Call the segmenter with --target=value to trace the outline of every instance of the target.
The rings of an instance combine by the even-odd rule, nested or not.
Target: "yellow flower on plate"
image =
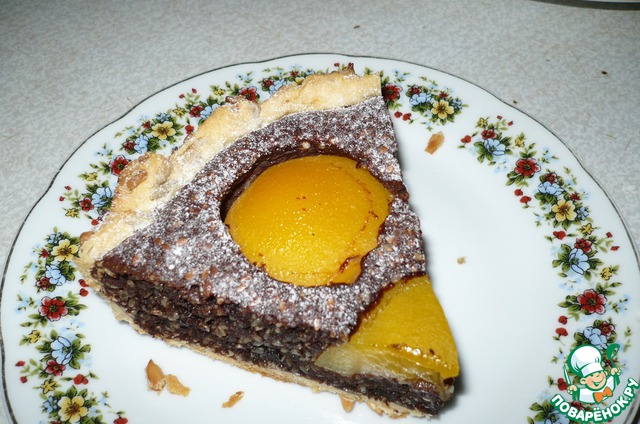
[[[591,234],[592,234],[593,230],[591,223],[588,223],[580,228],[580,230],[582,234],[587,236]]]
[[[607,267],[603,269],[600,274],[604,281],[609,281],[610,279],[613,275],[613,273],[610,267]]]
[[[75,218],[79,216],[79,210],[75,208],[71,208],[66,210],[65,216]]]
[[[53,248],[52,253],[56,260],[61,261],[59,262],[65,261],[69,261],[73,259],[75,254],[78,252],[78,246],[74,244],[71,244],[70,240],[64,239],[59,242],[57,246]]]
[[[71,423],[75,423],[79,421],[83,417],[87,415],[89,411],[84,405],[84,398],[81,396],[76,396],[72,398],[72,399],[66,396],[62,396],[58,402],[59,410],[60,417],[62,421],[67,421]]]
[[[488,125],[488,121],[484,118],[480,118],[477,123],[476,126],[478,128],[484,128]]]
[[[42,390],[42,394],[46,394],[49,392],[54,391],[58,388],[58,384],[54,379],[50,378],[50,379],[45,380],[41,386],[40,387]]]
[[[569,200],[561,199],[550,209],[555,213],[555,217],[558,222],[562,222],[566,220],[571,221],[575,220],[577,215],[575,211],[575,206],[573,202]]]
[[[176,116],[181,117],[185,115],[187,111],[183,108],[181,107],[179,107],[172,110],[172,111]]]
[[[98,173],[96,172],[92,172],[87,174],[86,175],[85,177],[86,181],[94,181],[98,179]]]
[[[40,339],[41,335],[40,331],[36,330],[32,330],[27,336],[29,343],[33,344],[37,342]]]
[[[430,112],[434,115],[437,115],[439,119],[446,119],[450,115],[454,113],[454,110],[446,100],[442,99],[435,103],[434,104]]]
[[[173,127],[173,121],[165,121],[157,124],[152,127],[152,135],[162,140],[164,140],[176,134],[176,130]]]

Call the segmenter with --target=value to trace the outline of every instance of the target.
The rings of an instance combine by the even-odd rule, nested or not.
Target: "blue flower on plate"
[[[554,182],[554,183],[547,181],[545,181],[538,186],[538,191],[543,194],[548,194],[552,195],[557,196],[561,195],[564,191],[558,184]]]
[[[576,273],[582,275],[589,269],[590,269],[590,265],[588,261],[588,257],[583,250],[574,247],[569,253],[568,257],[570,268]]]
[[[578,220],[582,221],[586,219],[589,215],[589,211],[588,210],[585,206],[581,206],[576,210],[577,218]]]
[[[489,138],[484,141],[484,146],[486,151],[490,154],[494,156],[503,156],[506,152],[506,146],[496,139]]]
[[[546,419],[545,418],[544,424],[569,424],[570,422],[569,418],[564,415],[559,413],[557,410],[553,409],[549,413]]]
[[[62,239],[62,235],[60,232],[56,232],[49,235],[47,242],[48,244],[57,245],[60,240]]]
[[[599,328],[587,327],[583,333],[584,337],[588,339],[591,344],[596,347],[603,350],[607,348],[607,340],[606,336],[604,336]]]
[[[92,196],[92,203],[94,207],[99,208],[105,205],[109,202],[113,195],[112,190],[108,187],[99,187],[96,191]]]
[[[142,134],[136,138],[134,148],[137,153],[141,154],[145,153],[148,149],[148,145],[149,141],[148,137],[144,134]]]
[[[171,116],[169,114],[165,113],[161,113],[156,116],[156,120],[160,123],[170,120],[171,120]]]
[[[284,80],[276,80],[269,88],[269,90],[270,94],[274,94],[277,91],[283,86],[286,85],[286,81]]]
[[[59,336],[58,338],[51,342],[50,346],[52,350],[51,354],[53,358],[58,364],[65,365],[69,364],[71,362],[73,355],[73,347],[70,341],[66,337]]]
[[[432,96],[427,93],[423,92],[420,92],[422,93],[412,95],[410,99],[410,104],[413,106],[417,106],[421,104],[425,104],[431,102],[432,98]]]
[[[219,105],[217,104],[212,104],[214,105],[209,105],[203,109],[200,113],[200,118],[203,120],[207,119],[213,112],[213,111],[219,107]]]
[[[456,98],[457,99],[453,99],[450,103],[454,110],[461,110],[462,108],[462,102],[461,100]]]
[[[45,266],[45,275],[53,285],[60,286],[66,283],[67,281],[66,277],[62,273],[59,267],[58,263],[54,262]]]
[[[47,413],[50,414],[58,409],[57,401],[51,394],[43,404],[44,408],[45,408]]]

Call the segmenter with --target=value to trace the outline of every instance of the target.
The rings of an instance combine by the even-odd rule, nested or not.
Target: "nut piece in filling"
[[[392,198],[388,190],[365,169],[359,168],[354,160],[341,156],[319,155],[293,159],[271,166],[258,176],[244,192],[232,204],[225,221],[233,238],[239,245],[244,255],[253,263],[265,269],[270,276],[280,281],[306,286],[326,285],[336,283],[353,283],[360,275],[362,257],[376,247],[380,227],[389,213],[389,204]]]

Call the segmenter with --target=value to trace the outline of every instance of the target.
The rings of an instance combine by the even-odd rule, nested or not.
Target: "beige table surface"
[[[398,59],[432,67],[473,82],[542,123],[564,141],[611,197],[628,227],[636,247],[640,246],[640,11],[611,9],[589,1],[560,5],[547,2],[509,0],[365,1],[324,0],[319,2],[255,1],[0,1],[0,6],[0,114],[3,118],[0,133],[0,264],[4,265],[20,225],[70,154],[89,137],[150,95],[178,81],[215,68],[295,54],[324,52]]]

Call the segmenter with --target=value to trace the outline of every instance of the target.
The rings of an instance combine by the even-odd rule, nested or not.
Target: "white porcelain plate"
[[[558,138],[540,124],[472,84],[430,68],[384,59],[330,55],[303,55],[218,69],[179,83],[156,94],[87,140],[63,166],[48,190],[29,215],[16,240],[3,277],[1,305],[4,393],[14,423],[76,422],[85,423],[171,423],[184,422],[361,423],[390,422],[361,404],[347,414],[336,396],[254,375],[137,333],[127,325],[117,321],[107,304],[87,286],[73,263],[81,233],[98,224],[111,199],[118,174],[126,163],[148,150],[168,152],[229,96],[241,95],[262,101],[284,84],[294,84],[310,73],[331,71],[353,63],[357,73],[380,72],[383,80],[382,92],[392,115],[400,146],[400,158],[413,206],[421,217],[432,283],[448,316],[458,347],[462,370],[454,398],[434,421],[445,423],[478,422],[512,422],[553,423],[605,418],[630,423],[638,408],[635,384],[640,378],[640,275],[637,257],[621,219],[604,192]],[[144,369],[150,358],[192,389],[187,397],[148,391]],[[600,367],[612,392],[595,401],[596,381],[581,366]],[[432,154],[424,151],[432,135],[441,132],[445,143]],[[596,356],[585,360],[583,352],[568,360],[570,352],[590,344]],[[567,389],[571,383],[578,393],[592,395],[592,400],[573,400]],[[238,390],[245,394],[232,408],[221,407]]]

